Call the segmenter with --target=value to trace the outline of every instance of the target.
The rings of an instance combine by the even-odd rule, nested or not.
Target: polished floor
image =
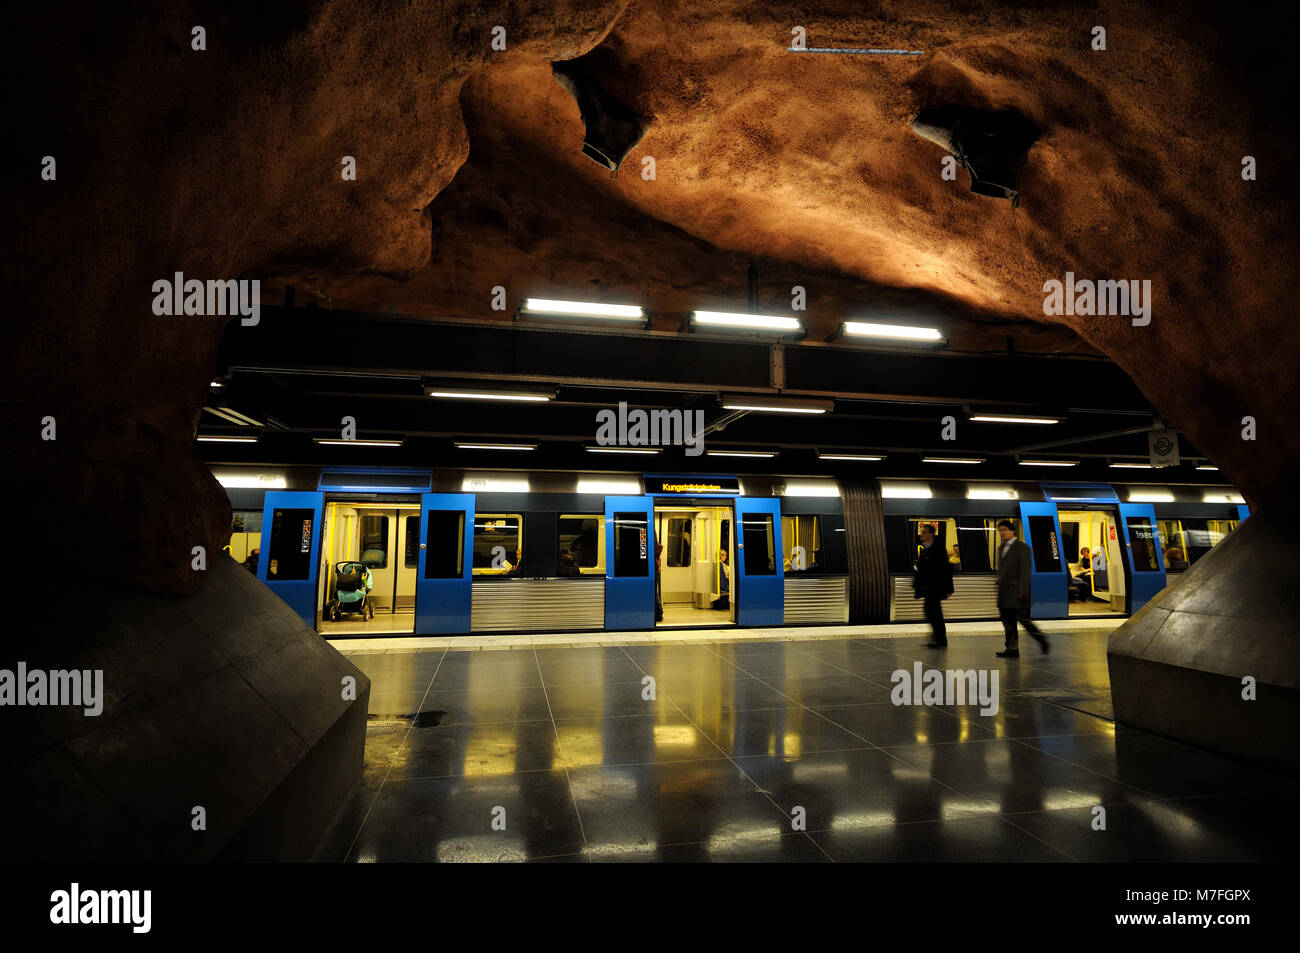
[[[953,635],[945,653],[926,649],[921,635],[556,647],[523,645],[496,650],[348,651],[372,680],[365,771],[316,854],[322,861],[741,861],[1255,861],[1291,857],[1297,845],[1295,814],[1300,783],[1115,724],[1110,719],[1105,628],[1051,634],[1054,650],[1045,657],[1025,638],[1019,661],[995,659],[996,635]],[[928,667],[998,671],[998,713],[982,716],[977,707],[893,705],[891,673],[912,670],[916,660]]]

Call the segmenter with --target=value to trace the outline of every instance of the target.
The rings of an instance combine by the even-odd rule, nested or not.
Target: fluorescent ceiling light
[[[790,481],[785,484],[783,496],[812,497],[837,497],[841,495],[838,485],[834,481],[827,480],[823,481]]]
[[[262,426],[262,424],[250,417],[228,407],[215,408],[204,406],[204,410],[218,417],[241,426]]]
[[[771,458],[777,456],[777,452],[741,451],[706,450],[706,455],[710,456],[727,457]]]
[[[797,318],[750,314],[695,310],[693,314],[693,322],[698,325],[731,327],[755,330],[798,332],[803,330],[802,324]]]
[[[823,460],[854,461],[874,462],[884,460],[885,455],[857,454],[817,451],[818,458]]]
[[[1075,460],[1019,460],[1020,465],[1027,466],[1052,467],[1069,467],[1078,465],[1079,461]]]
[[[287,479],[283,476],[278,476],[255,474],[257,475],[214,474],[223,487],[228,488],[283,489],[287,487]]]
[[[577,488],[578,493],[610,495],[638,495],[642,493],[642,486],[638,481],[629,479],[625,480],[592,478],[579,477]]]
[[[969,465],[976,464],[980,464],[984,462],[984,458],[966,458],[928,457],[922,457],[922,463],[959,464],[965,464]]]
[[[722,407],[726,409],[781,413],[818,414],[825,413],[833,408],[833,401],[826,401],[755,397],[739,395],[725,395],[722,399]]]
[[[881,486],[882,497],[896,499],[927,499],[932,498],[932,492],[928,484],[918,483],[894,483],[882,481]]]
[[[1219,468],[1217,466],[1209,465],[1198,465],[1195,469],[1198,471],[1215,471],[1217,472]]]
[[[213,379],[209,385],[213,388],[217,388],[225,386],[224,382],[217,379]]]
[[[256,436],[231,436],[209,435],[201,435],[196,438],[200,442],[244,443],[257,443],[259,438]]]
[[[1226,503],[1245,504],[1244,498],[1238,493],[1205,493],[1203,496],[1203,502],[1208,503]]]
[[[466,475],[462,482],[462,492],[521,492],[525,493],[530,491],[530,484],[528,478],[496,478],[470,475]]]
[[[942,335],[938,329],[933,328],[851,321],[845,321],[843,325],[843,335],[887,339],[937,341],[942,340]]]
[[[968,484],[966,498],[974,500],[1011,500],[1018,499],[1018,493],[1014,489],[1002,487],[982,487]]]
[[[1003,414],[980,413],[969,418],[972,422],[989,422],[1035,424],[1056,424],[1061,422],[1061,418],[1037,416],[1022,416]]]
[[[1122,468],[1145,469],[1151,469],[1152,465],[1148,463],[1118,462],[1113,462],[1109,464],[1109,468]]]
[[[1138,490],[1130,489],[1129,496],[1129,502],[1137,503],[1138,502],[1174,502],[1174,495],[1169,490]]]
[[[645,317],[644,309],[640,306],[620,305],[538,298],[526,298],[521,308],[521,313],[542,316],[561,316],[596,317],[617,320],[643,321]]]
[[[502,391],[483,389],[426,386],[426,396],[437,398],[539,402],[554,400],[554,392],[546,393],[538,391]]]
[[[454,442],[454,446],[459,449],[484,450],[525,451],[531,451],[536,449],[537,444],[485,443]]]
[[[379,447],[398,447],[403,445],[404,441],[400,440],[378,440],[356,439],[351,440],[338,438],[313,438],[314,442],[324,445],[337,445]]]
[[[634,454],[659,454],[663,448],[657,447],[638,448],[615,446],[585,446],[586,452],[605,453]]]

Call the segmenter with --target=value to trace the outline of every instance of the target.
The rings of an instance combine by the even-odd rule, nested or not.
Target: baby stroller
[[[336,564],[335,587],[336,595],[329,605],[329,616],[331,621],[338,621],[341,616],[350,613],[361,613],[363,620],[374,618],[374,610],[367,597],[368,593],[373,587],[373,581],[369,570],[364,563],[353,561],[347,561]]]

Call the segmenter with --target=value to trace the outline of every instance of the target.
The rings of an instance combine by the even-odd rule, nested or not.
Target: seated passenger
[[[254,548],[249,553],[242,565],[255,575],[258,570],[258,564],[260,549]]]
[[[960,565],[960,556],[958,544],[954,544],[951,549],[948,561],[952,566],[959,567]]]
[[[507,572],[508,575],[518,575],[522,574],[523,568],[522,553],[522,549],[516,549],[515,558],[513,566]]]
[[[1166,569],[1172,571],[1184,571],[1188,568],[1188,564],[1184,558],[1180,547],[1175,546],[1165,550],[1165,561]]]
[[[719,598],[713,600],[711,608],[715,610],[730,610],[729,593],[729,575],[730,569],[727,551],[721,550],[719,554]]]
[[[558,575],[562,577],[573,577],[580,576],[581,572],[577,562],[572,554],[569,550],[565,550],[560,553],[558,571]]]

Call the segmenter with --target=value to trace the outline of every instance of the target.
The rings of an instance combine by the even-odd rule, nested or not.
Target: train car
[[[955,592],[944,606],[950,620],[996,619],[997,523],[1008,519],[1032,550],[1032,617],[1129,616],[1237,526],[1248,514],[1238,495],[1206,487],[1126,487],[1104,484],[812,478],[731,475],[446,471],[348,468],[220,469],[234,513],[229,551],[325,637],[404,634],[435,635],[489,632],[635,630],[671,627],[765,627],[921,620],[923,611],[910,586],[923,523],[931,525],[953,568]],[[339,615],[339,578],[349,587],[358,562],[368,573],[367,611]]]

